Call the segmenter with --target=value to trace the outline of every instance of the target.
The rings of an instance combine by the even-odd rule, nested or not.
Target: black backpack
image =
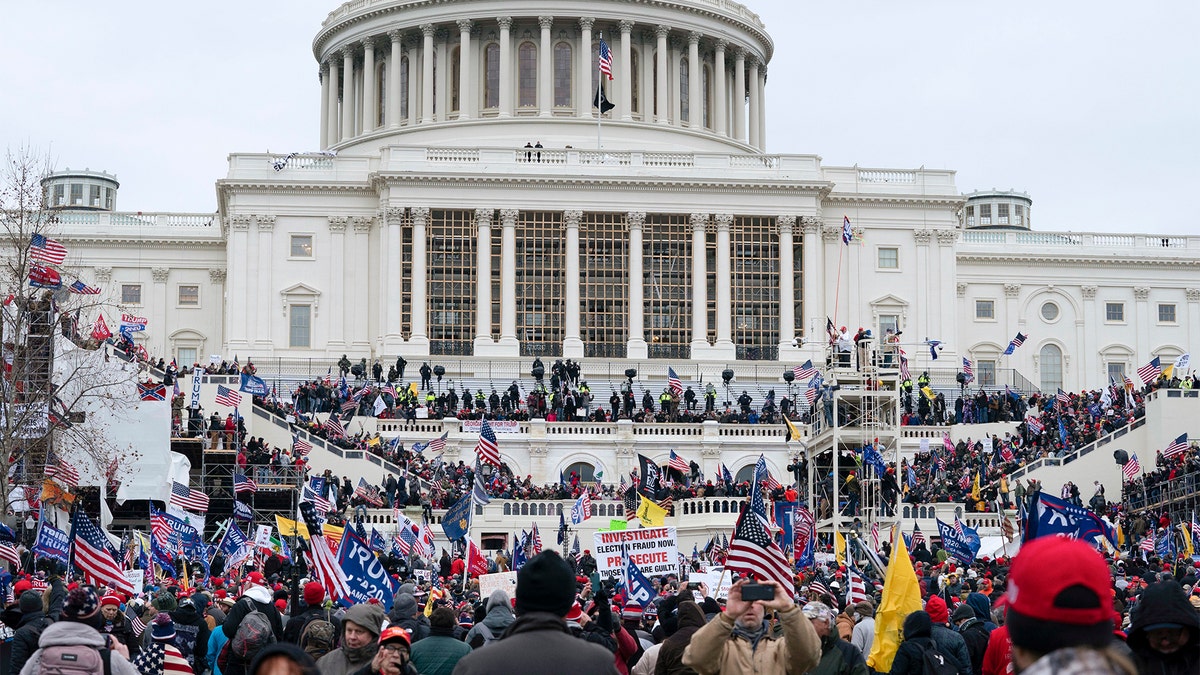
[[[959,675],[958,671],[953,662],[931,645],[924,650],[922,657],[923,661],[922,670],[922,675]]]

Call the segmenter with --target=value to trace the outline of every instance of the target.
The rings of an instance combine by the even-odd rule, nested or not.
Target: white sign
[[[717,567],[715,571],[700,573],[693,572],[688,575],[689,588],[699,591],[700,583],[704,583],[708,586],[709,592],[708,596],[718,600],[727,598],[729,590],[733,583],[732,575],[723,573],[722,567]]]
[[[498,420],[496,421],[489,421],[489,426],[497,433],[520,433],[520,422],[512,420]],[[463,433],[472,433],[477,434],[480,432],[481,424],[480,420],[464,420],[462,427]]]
[[[138,596],[142,594],[144,589],[144,585],[145,571],[140,569],[136,569],[132,570],[125,570],[124,575],[133,588],[133,595]]]
[[[481,598],[487,598],[494,590],[502,590],[506,592],[510,600],[515,597],[515,592],[517,581],[517,572],[512,571],[481,575],[478,577],[479,583],[479,592]]]
[[[272,529],[273,529],[271,525],[258,525],[255,537],[255,546],[268,549],[272,548],[271,539]]]
[[[676,531],[675,527],[662,527],[660,528],[644,528],[615,531],[602,531],[594,533],[594,546],[598,569],[601,576],[609,580],[619,579],[622,575],[622,547],[623,543],[633,563],[649,578],[669,574],[679,574]]]
[[[223,360],[221,354],[213,354],[209,356],[210,360],[210,365],[219,365]]]
[[[191,408],[196,409],[200,408],[200,401],[202,377],[199,370],[197,369],[193,371],[192,378],[191,403]]]
[[[414,577],[420,582],[425,582],[430,581],[431,577],[431,571],[426,569],[417,569],[412,571]]]

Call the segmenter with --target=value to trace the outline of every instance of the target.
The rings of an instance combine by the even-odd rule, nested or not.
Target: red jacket
[[[988,644],[983,658],[982,675],[1006,675],[1010,672],[1011,662],[1011,643],[1007,626],[1000,626],[991,632]]]

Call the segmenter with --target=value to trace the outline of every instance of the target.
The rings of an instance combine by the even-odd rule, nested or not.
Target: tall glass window
[[[624,214],[584,212],[580,230],[581,263],[580,267],[581,329],[587,357],[623,358],[627,352],[628,284],[628,235]]]
[[[400,72],[400,91],[398,92],[400,105],[400,117],[405,120],[408,120],[409,110],[409,96],[408,98],[410,64],[409,57],[406,55],[401,57]]]
[[[691,227],[688,216],[680,214],[648,214],[644,225],[643,258],[643,287],[645,308],[644,323],[650,358],[688,358],[690,340],[692,283],[691,274]]]
[[[489,43],[485,49],[485,61],[484,65],[485,77],[484,107],[490,109],[499,107],[500,53],[499,43]]]
[[[685,58],[680,59],[679,78],[680,115],[682,123],[690,121],[690,104],[689,99],[690,71],[689,60]]]
[[[477,272],[476,253],[478,241],[475,221],[472,212],[455,210],[435,210],[429,215],[427,272],[428,324],[431,353],[435,355],[450,354],[470,354],[472,350],[477,299],[476,276]]]
[[[1043,392],[1055,392],[1063,386],[1062,353],[1060,348],[1053,344],[1046,344],[1041,349],[1039,354],[1040,387]]]
[[[554,107],[570,107],[572,102],[572,48],[567,42],[557,42],[554,47],[553,55],[554,79]]]
[[[549,212],[522,212],[517,224],[516,241],[516,264],[517,330],[523,356],[561,355],[564,332],[564,272],[565,266],[564,250],[565,242],[562,230],[561,211]]]
[[[289,305],[289,346],[293,348],[307,348],[311,346],[311,305]]]
[[[518,106],[528,108],[537,107],[537,49],[533,42],[523,42],[518,48]]]
[[[459,112],[461,103],[461,87],[460,47],[454,47],[451,52],[450,93],[450,112]]]
[[[631,87],[631,111],[637,113],[641,113],[640,88],[640,61],[639,52],[635,49],[631,49],[630,59]]]
[[[376,125],[382,127],[386,122],[387,98],[389,93],[387,88],[388,76],[388,63],[382,62],[376,65]]]
[[[736,217],[731,230],[732,260],[732,283],[733,337],[739,359],[754,360],[776,359],[779,337],[779,268],[778,241],[774,219],[759,217]]]

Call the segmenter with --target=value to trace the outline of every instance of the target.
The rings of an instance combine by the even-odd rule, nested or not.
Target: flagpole
[[[597,63],[597,91],[596,95],[597,121],[597,151],[602,151],[601,139],[602,117],[604,112],[603,107],[602,87],[603,81],[603,74],[599,68],[599,63]],[[604,40],[602,30],[599,34],[600,41]],[[598,59],[600,58],[598,49]]]

